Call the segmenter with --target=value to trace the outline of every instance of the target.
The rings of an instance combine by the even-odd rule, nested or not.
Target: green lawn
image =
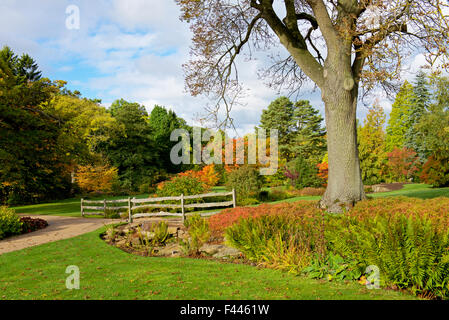
[[[103,229],[85,235],[19,251],[0,255],[0,299],[159,299],[241,299],[246,300],[281,299],[385,299],[393,300],[402,299],[415,299],[413,296],[394,291],[380,290],[369,290],[356,282],[346,283],[319,281],[296,276],[274,270],[264,269],[249,266],[220,263],[214,261],[179,258],[146,258],[129,254],[108,245],[100,239],[99,235]],[[65,286],[66,276],[65,270],[68,265],[76,265],[81,269],[80,290],[69,291]]]

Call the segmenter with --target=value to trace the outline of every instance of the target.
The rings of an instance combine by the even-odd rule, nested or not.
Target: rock
[[[216,258],[231,258],[238,257],[242,254],[241,253],[239,250],[225,246],[222,247],[224,248],[220,248],[217,253],[213,254],[213,257]]]
[[[224,245],[220,245],[206,244],[199,249],[200,251],[212,256],[216,254],[221,250],[224,250],[226,247]]]
[[[182,247],[178,244],[170,244],[166,246],[158,249],[158,255],[162,256],[173,257],[178,257],[182,255]]]
[[[182,229],[179,229],[177,235],[178,238],[183,239],[188,239],[189,237],[189,236],[188,232]]]
[[[129,239],[128,242],[134,246],[136,245],[140,245],[141,244],[140,237],[136,234],[132,234]]]
[[[168,233],[175,236],[178,236],[178,232],[180,229],[179,227],[171,226],[169,227],[168,228]]]
[[[116,246],[119,247],[125,247],[126,245],[126,239],[120,239],[117,243],[116,241]]]
[[[380,185],[373,185],[372,188],[372,190],[374,193],[387,192],[391,191],[388,187]]]
[[[140,233],[143,239],[144,240],[148,239],[149,240],[153,239],[155,235],[155,233],[147,231],[141,231]],[[137,235],[139,235],[138,232]]]

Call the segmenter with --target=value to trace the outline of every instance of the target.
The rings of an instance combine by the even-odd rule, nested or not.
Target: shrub
[[[257,195],[262,185],[262,179],[257,169],[253,167],[249,166],[244,166],[232,171],[227,174],[226,185],[227,189],[230,190],[235,189],[236,191],[237,203],[240,204],[247,198],[253,198],[257,197]]]
[[[14,210],[3,206],[0,209],[0,240],[10,236],[21,234],[22,230],[22,223],[19,216],[17,216]]]
[[[310,201],[297,201],[299,202],[287,203],[282,203],[273,205],[265,204],[255,207],[238,207],[224,210],[220,213],[210,217],[209,221],[211,230],[217,236],[223,233],[227,227],[229,227],[236,223],[241,219],[261,217],[267,215],[293,215],[311,219],[312,217],[321,216],[321,210],[318,209],[314,202]]]
[[[412,289],[413,293],[444,297],[449,297],[449,230],[442,231],[429,219],[417,216],[411,217],[399,215],[380,214],[373,219],[360,219],[347,215],[340,218],[332,219],[325,236],[330,244],[330,250],[342,256],[346,261],[357,262],[365,268],[370,265],[376,265],[380,270],[382,283],[386,285]]]
[[[448,159],[442,160],[438,160],[432,156],[428,160],[424,165],[420,176],[420,180],[428,184],[430,184],[437,188],[441,187],[445,187],[449,186],[449,163]]]
[[[291,179],[292,185],[299,189],[310,187],[320,187],[323,185],[323,181],[318,177],[318,168],[310,163],[309,161],[300,156],[287,164],[286,172],[287,176]]]
[[[306,216],[284,215],[264,215],[257,218],[242,219],[237,223],[226,229],[226,240],[228,244],[238,249],[244,254],[247,259],[272,268],[280,269],[295,273],[300,273],[304,267],[308,266],[312,258],[315,254],[323,251],[324,245],[322,234],[318,221],[319,217],[317,216],[310,220],[304,218]]]
[[[281,187],[277,188],[273,188],[269,191],[268,196],[268,201],[272,202],[279,201],[294,197],[294,195],[283,188]]]
[[[410,149],[404,148],[400,149],[396,147],[392,152],[388,153],[388,159],[387,166],[391,182],[405,182],[413,176],[416,171],[418,171],[417,165],[419,161],[416,152]]]
[[[214,163],[210,165],[205,166],[200,170],[192,170],[177,174],[179,175],[177,176],[189,176],[194,177],[201,181],[205,186],[206,188],[210,188],[214,186],[216,186],[220,179],[220,175],[215,168],[215,167]]]
[[[47,227],[48,226],[48,222],[42,219],[37,218],[25,217],[21,217],[20,220],[22,224],[21,233],[28,233],[36,231]]]
[[[200,215],[196,214],[195,215],[189,216],[186,220],[184,224],[188,231],[189,239],[185,242],[181,240],[181,244],[184,248],[187,254],[198,254],[199,250],[205,242],[206,243],[210,238],[211,234],[209,226],[209,221],[203,218]]]
[[[210,218],[210,229],[217,237],[225,232],[228,243],[242,251],[247,258],[262,265],[298,273],[303,272],[314,278],[323,278],[341,280],[358,280],[362,276],[368,266],[375,265],[379,267],[384,286],[410,289],[415,293],[430,297],[449,298],[449,231],[448,198],[425,200],[401,197],[366,200],[358,203],[352,210],[340,216],[323,215],[314,202],[309,201],[252,207],[229,209]]]
[[[194,195],[201,194],[207,191],[204,184],[198,179],[194,177],[186,176],[177,176],[169,180],[164,182],[158,185],[157,195],[160,197],[165,197],[180,196],[181,194],[188,195]]]

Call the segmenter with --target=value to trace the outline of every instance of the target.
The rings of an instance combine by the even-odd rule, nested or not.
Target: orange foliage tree
[[[215,166],[216,165],[212,164],[204,167],[200,170],[199,171],[191,170],[181,173],[178,174],[178,176],[189,176],[197,178],[199,180],[208,188],[212,187],[216,185],[220,179],[219,173],[215,170]]]

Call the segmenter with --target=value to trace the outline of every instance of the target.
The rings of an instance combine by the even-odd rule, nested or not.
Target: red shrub
[[[227,209],[218,214],[211,217],[209,221],[211,231],[215,234],[220,234],[228,227],[239,221],[239,219],[252,218],[259,217],[265,215],[293,215],[296,217],[300,217],[303,219],[315,219],[321,216],[322,212],[317,207],[315,202],[311,201],[297,201],[299,202],[288,203],[284,203],[273,205],[265,204],[255,207],[240,207],[233,209]]]
[[[44,228],[48,226],[48,222],[42,219],[27,217],[21,217],[20,220],[23,224],[22,225],[22,233],[28,233],[36,231]]]
[[[390,216],[393,218],[402,215],[409,217],[419,216],[427,218],[440,228],[445,229],[449,229],[449,198],[440,198],[427,200],[423,200],[415,198],[399,197],[391,197],[363,201],[356,204],[354,208],[346,214],[361,220],[373,219],[377,216]],[[314,201],[299,201],[291,203],[284,203],[273,205],[265,204],[255,207],[240,207],[233,209],[226,209],[219,214],[215,215],[210,218],[210,227],[212,232],[216,235],[222,234],[225,229],[242,219],[259,217],[265,215],[292,215],[305,222],[317,223],[317,219],[321,219],[323,212],[319,209]]]
[[[353,209],[347,213],[347,214],[363,221],[364,220],[372,219],[378,216],[386,216],[396,217],[402,215],[409,217],[420,217],[427,218],[440,228],[445,230],[449,229],[449,198],[439,198],[424,200],[416,198],[400,197],[389,197],[364,201],[357,203]]]

